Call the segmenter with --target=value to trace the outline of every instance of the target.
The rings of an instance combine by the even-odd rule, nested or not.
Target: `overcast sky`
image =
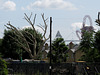
[[[39,23],[43,24],[42,18],[41,17],[41,13],[43,13],[45,14],[45,18],[47,18],[52,17],[53,19],[53,38],[54,38],[58,30],[59,30],[62,36],[65,40],[72,39],[78,39],[76,35],[76,30],[80,30],[80,29],[82,26],[83,19],[85,15],[90,15],[90,16],[92,20],[93,26],[97,29],[99,29],[100,28],[96,26],[95,19],[97,19],[97,15],[100,10],[100,0],[0,0],[0,38],[4,37],[3,36],[3,32],[6,27],[4,26],[8,21],[12,22],[10,23],[16,27],[22,28],[24,27],[31,26],[25,21],[26,20],[22,18],[24,18],[24,13],[27,13],[25,14],[30,15],[32,11],[33,15],[36,14],[37,14],[36,23],[35,25],[38,25]],[[90,24],[88,19],[87,18],[86,24]],[[48,28],[49,28],[49,24],[50,24],[48,20]],[[49,34],[49,30],[48,30],[47,34]]]

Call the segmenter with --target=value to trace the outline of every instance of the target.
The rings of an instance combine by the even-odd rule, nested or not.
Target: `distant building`
[[[42,60],[48,60],[48,57],[47,56],[50,50],[50,48],[47,43],[46,43],[44,47],[43,46],[42,55]]]
[[[79,45],[78,44],[74,44],[71,42],[70,41],[69,46],[68,57],[67,62],[75,62],[79,61],[79,60],[81,57],[82,56],[85,54],[80,50],[78,49]]]
[[[58,31],[56,35],[56,38],[62,38],[62,37],[59,31]]]
[[[85,54],[80,50],[78,50],[79,45],[77,44],[73,44],[75,43],[71,42],[67,45],[69,49],[68,52],[67,50],[68,54],[67,62],[71,62],[78,61],[81,57],[81,56]],[[50,45],[47,43],[46,42],[42,51],[42,60],[48,60],[48,57],[47,56],[50,50]],[[62,36],[59,31],[58,31],[55,37],[56,38],[62,38]]]

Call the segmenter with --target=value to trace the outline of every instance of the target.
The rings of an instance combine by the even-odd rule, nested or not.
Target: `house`
[[[47,56],[50,50],[50,49],[47,43],[46,43],[42,51],[42,60],[48,60],[48,57]]]
[[[78,44],[74,44],[71,42],[70,41],[69,46],[68,57],[67,62],[75,62],[79,61],[79,60],[81,57],[82,56],[85,54],[80,50],[78,49],[79,45]]]

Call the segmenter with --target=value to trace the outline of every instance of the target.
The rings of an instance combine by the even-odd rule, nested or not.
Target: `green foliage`
[[[93,44],[94,46],[94,40],[92,31],[91,33],[86,31],[85,33],[84,31],[84,34],[80,43],[80,45],[79,49],[86,53],[94,47]]]
[[[94,36],[93,33],[88,32],[84,32],[84,35],[81,42],[80,41],[80,45],[79,49],[83,51],[85,54],[82,56],[80,60],[83,60],[89,62],[99,62],[100,60],[99,61],[100,57],[100,51],[99,53],[100,47],[99,49],[100,45],[99,47],[100,39],[100,32],[97,32]],[[94,39],[94,37],[95,37],[95,38]]]
[[[7,63],[3,60],[0,58],[0,75],[7,75],[8,73],[7,67]]]
[[[0,59],[3,55],[1,53],[2,48],[1,44],[2,46],[2,39],[0,39]]]
[[[89,62],[99,62],[100,56],[100,54],[99,54],[97,49],[93,49],[89,50],[86,54],[85,52],[85,55],[82,56],[81,59],[81,60]]]
[[[18,39],[22,42],[23,42],[22,40],[18,38],[18,37],[15,33],[14,35],[14,31],[12,30],[5,30],[4,32],[4,36],[2,40],[2,44],[0,41],[1,46],[0,44],[1,49],[0,47],[0,52],[2,53],[4,58],[7,58],[20,59],[22,56],[24,60],[24,58],[27,58],[25,59],[30,58],[28,53],[19,45],[15,39]],[[28,38],[32,38],[30,35],[25,33],[26,32],[30,33],[35,37],[37,42],[36,51],[38,51],[41,44],[42,44],[43,40],[41,40],[42,36],[43,35],[38,32],[38,34],[35,34],[35,33],[32,28],[26,28],[22,30],[19,30],[19,32],[21,32],[23,34],[27,41],[31,43],[31,42],[34,43]],[[31,48],[32,54],[34,52],[33,47],[33,45],[29,44],[30,50]],[[24,42],[23,44],[25,46]]]
[[[0,41],[0,49],[1,51],[2,40],[1,38]]]
[[[97,33],[96,31],[95,38],[95,46],[99,51],[100,54],[100,29]]]
[[[51,58],[53,63],[57,63],[66,62],[68,55],[67,53],[68,47],[66,46],[63,38],[58,38],[54,40],[52,44],[52,53]]]
[[[0,52],[0,57],[1,59],[2,55]]]
[[[0,51],[3,55],[4,58],[14,58],[14,59],[18,59],[18,54],[16,53],[16,49],[20,47],[15,43],[15,40],[13,39],[11,37],[15,37],[15,35],[12,30],[9,30],[8,31],[6,30],[4,31],[4,36],[2,40],[2,45],[1,45],[2,48],[1,49]],[[11,36],[11,37],[10,37]]]

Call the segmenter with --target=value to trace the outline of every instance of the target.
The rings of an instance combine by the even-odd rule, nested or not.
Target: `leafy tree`
[[[99,58],[100,60],[100,30],[96,32],[95,35],[94,39],[95,39],[94,47],[97,49],[98,53],[98,55],[96,57],[96,61],[99,61],[100,62]]]
[[[86,54],[82,56],[81,59],[82,60],[86,61],[90,61],[91,60],[91,56],[89,56],[91,53],[93,46],[94,48],[93,43],[94,43],[93,38],[93,33],[92,32],[84,31],[84,36],[83,34],[82,39],[80,43],[79,49],[83,51],[81,52],[84,52]],[[88,56],[90,57],[87,57]]]
[[[2,40],[2,42],[1,49],[2,47],[1,52],[2,53],[4,58],[11,58],[18,59],[18,55],[16,51],[16,49],[20,48],[19,47],[15,42],[15,40],[9,37],[11,36],[16,38],[15,35],[12,30],[7,30],[9,31],[5,30],[4,32],[4,36]]]
[[[80,44],[80,48],[85,54],[86,55],[82,56],[81,60],[82,59],[86,61],[93,61],[98,62],[99,61],[100,62],[99,58],[100,60],[100,30],[96,32],[95,33],[93,38],[93,32],[91,36],[91,33],[85,32],[85,36],[84,34],[82,40]],[[100,26],[100,21],[99,17],[100,13],[98,13],[98,20],[97,18],[95,22],[98,23],[96,25]],[[89,37],[89,35],[90,35],[90,36]]]
[[[84,53],[85,54],[81,57],[81,61],[82,60],[89,62],[95,62],[99,61],[100,57],[100,55],[98,49],[95,47],[100,45],[96,44],[96,38],[95,40],[94,36],[97,37],[97,35],[93,35],[93,32],[85,32],[83,37],[80,43],[80,45],[79,49],[83,51]]]
[[[89,62],[96,62],[100,61],[99,58],[100,60],[100,54],[99,54],[97,49],[95,48],[94,48],[90,50],[86,53],[84,53],[86,54],[82,56],[80,60],[86,61]]]
[[[86,53],[94,47],[94,43],[93,32],[84,31],[84,35],[83,35],[81,40],[79,49],[83,51],[85,53]]]
[[[100,54],[100,30],[96,32],[95,37],[95,46],[99,51]]]
[[[68,56],[67,52],[68,48],[65,44],[65,42],[63,38],[57,38],[53,41],[52,46],[52,53],[51,58],[53,63],[57,63],[66,62]]]
[[[0,39],[0,75],[8,75],[7,64],[8,63],[1,58],[2,56],[1,51],[2,47],[1,49],[2,45],[1,47],[2,43],[2,39]]]

